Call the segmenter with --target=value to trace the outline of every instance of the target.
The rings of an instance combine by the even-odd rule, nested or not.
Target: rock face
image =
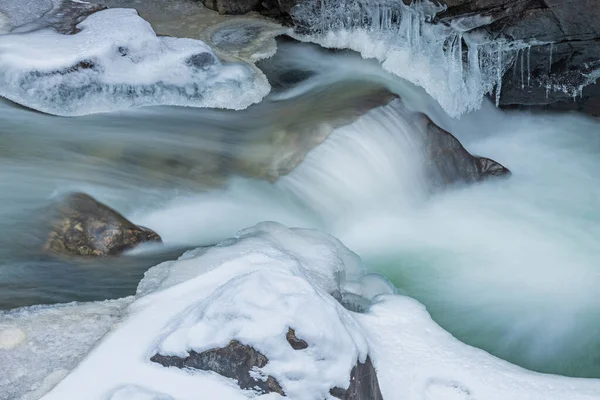
[[[285,397],[284,392],[277,380],[271,376],[261,379],[254,378],[256,369],[264,367],[269,361],[267,357],[250,346],[242,344],[236,340],[232,340],[226,347],[213,349],[200,353],[191,350],[186,358],[174,356],[154,355],[150,360],[166,367],[189,368],[215,372],[228,378],[235,379],[241,389],[257,389],[263,393],[277,393]],[[366,357],[365,363],[358,362],[350,374],[350,384],[347,389],[339,388],[332,388],[329,393],[334,397],[344,400],[383,400],[376,373],[370,358]],[[301,351],[308,348],[309,344],[296,336],[295,330],[290,327],[285,337],[294,350]]]
[[[269,17],[275,18],[287,25],[292,25],[291,10],[298,0],[216,0],[201,0],[204,6],[221,14],[238,15],[254,11]]]
[[[446,11],[438,15],[438,22],[449,23],[456,19],[478,15],[489,17],[490,23],[485,26],[475,29],[490,35],[494,38],[504,38],[515,41],[546,43],[522,50],[512,56],[512,65],[504,76],[499,103],[503,106],[544,106],[551,109],[568,110],[578,110],[594,115],[600,115],[600,85],[597,81],[600,69],[600,3],[596,0],[444,0],[440,2],[448,6]],[[575,91],[580,86],[585,86],[580,94]]]
[[[350,385],[348,389],[334,388],[329,393],[334,397],[344,400],[383,400],[378,381],[375,369],[371,361],[370,357],[366,357],[365,363],[358,363],[352,370],[350,376]]]
[[[49,211],[47,218],[50,230],[43,250],[50,253],[71,256],[113,256],[147,242],[161,242],[161,238],[152,230],[135,225],[114,210],[83,193],[75,193],[67,196],[58,204]]]
[[[475,183],[493,177],[508,177],[511,173],[507,168],[488,158],[471,155],[453,135],[439,127],[423,114],[419,114],[417,123],[424,126],[425,137],[424,139],[425,151],[428,162],[426,172],[430,181],[437,187],[449,185],[455,183]]]

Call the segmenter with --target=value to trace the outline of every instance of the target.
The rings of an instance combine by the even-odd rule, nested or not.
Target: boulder
[[[430,118],[423,114],[417,114],[417,123],[424,130],[424,144],[426,159],[426,173],[429,179],[436,187],[459,183],[475,183],[493,177],[507,177],[512,174],[508,169],[495,161],[488,158],[471,155],[453,135],[436,125]]]
[[[364,363],[357,362],[357,364],[352,370],[350,374],[350,384],[347,389],[337,388],[338,387],[331,389],[330,394],[334,397],[344,400],[383,400],[378,381],[375,369],[369,356],[367,357]]]
[[[150,360],[166,367],[188,368],[215,372],[227,378],[235,379],[240,388],[257,390],[264,394],[269,393],[277,393],[285,397],[285,393],[276,379],[271,376],[257,378],[256,369],[263,368],[269,361],[267,357],[250,346],[243,344],[236,340],[232,340],[227,346],[202,352],[190,351],[185,358],[174,356],[154,355]],[[332,388],[329,393],[334,397],[344,400],[383,400],[375,369],[368,355],[364,363],[357,362],[350,374],[350,382],[348,388]],[[297,337],[294,329],[289,328],[286,334],[287,341],[294,350],[301,351],[310,347],[307,342]]]
[[[227,378],[235,379],[240,388],[245,389],[253,389],[257,388],[263,393],[269,393],[273,392],[285,395],[279,384],[273,377],[269,376],[265,380],[257,379],[251,375],[251,371],[265,366],[268,362],[267,357],[250,346],[243,344],[236,340],[232,340],[227,346],[198,353],[194,351],[190,351],[188,356],[184,358],[173,356],[154,355],[150,360],[167,367],[187,368],[215,372]]]
[[[150,229],[133,224],[116,211],[83,193],[74,193],[67,196],[49,210],[45,221],[48,225],[49,231],[43,250],[47,252],[59,255],[92,257],[118,255],[143,243],[152,242],[161,242],[160,236]]]

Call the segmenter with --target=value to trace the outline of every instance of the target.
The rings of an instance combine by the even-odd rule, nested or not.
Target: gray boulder
[[[135,225],[111,208],[97,201],[87,194],[81,193],[74,193],[67,196],[48,210],[44,220],[49,230],[43,251],[57,255],[93,257],[118,255],[143,243],[152,242],[161,242],[160,236],[155,232],[147,228]]]
[[[424,147],[426,159],[426,174],[435,187],[440,187],[457,183],[473,183],[494,177],[507,177],[512,174],[508,169],[495,161],[488,158],[471,155],[453,135],[439,127],[424,114],[418,114],[416,118],[424,134]]]

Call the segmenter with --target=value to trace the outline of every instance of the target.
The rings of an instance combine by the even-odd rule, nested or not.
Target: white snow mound
[[[13,33],[0,35],[0,95],[24,106],[55,115],[74,116],[151,105],[170,105],[240,109],[261,100],[270,89],[265,77],[242,63],[223,63],[205,43],[198,40],[157,36],[150,25],[132,9],[108,9],[91,15],[77,26],[81,31],[72,35],[61,34],[50,28],[27,33]]]
[[[566,378],[527,371],[459,342],[437,325],[417,301],[397,294],[382,276],[367,274],[358,257],[331,236],[311,230],[289,229],[275,223],[261,223],[216,246],[189,252],[176,261],[163,263],[149,270],[139,287],[136,298],[123,313],[122,318],[76,368],[50,392],[44,395],[43,400],[189,400],[203,398],[222,400],[256,398],[275,400],[281,396],[273,393],[265,395],[240,389],[235,382],[214,373],[165,367],[149,360],[155,354],[186,356],[190,350],[200,351],[224,345],[234,339],[251,346],[267,356],[269,362],[255,375],[276,377],[289,399],[332,399],[328,390],[334,386],[347,387],[350,369],[369,354],[376,369],[383,396],[387,400],[590,400],[600,398],[600,380]],[[349,292],[367,303],[366,312],[357,314],[344,308],[335,300]],[[289,327],[295,329],[297,336],[310,344],[306,350],[293,350],[284,337]],[[47,368],[39,363],[30,368]],[[62,356],[69,351],[61,346]]]

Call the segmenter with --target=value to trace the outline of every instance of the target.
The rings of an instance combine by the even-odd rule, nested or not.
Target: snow
[[[274,393],[265,395],[239,389],[235,382],[211,372],[166,368],[149,360],[155,354],[186,356],[190,350],[201,351],[224,345],[234,339],[254,347],[270,359],[265,368],[252,372],[258,376],[270,375],[276,378],[290,399],[331,399],[329,389],[335,386],[347,387],[350,369],[369,354],[376,368],[384,399],[433,400],[463,400],[474,399],[497,400],[592,400],[600,397],[600,380],[557,377],[527,371],[459,342],[435,323],[421,304],[410,298],[398,295],[383,277],[368,273],[359,258],[333,237],[313,230],[287,228],[277,223],[266,222],[241,231],[238,235],[215,246],[186,252],[179,260],[161,264],[149,270],[141,283],[134,301],[121,314],[120,319],[79,365],[42,399],[178,400],[197,399],[199,395],[222,400],[256,398],[273,400],[281,397]],[[364,313],[356,313],[342,307],[336,299],[349,294],[361,298],[366,306]],[[293,350],[284,337],[290,327],[310,345],[306,350]],[[46,350],[47,359],[83,350],[62,348]],[[22,365],[26,369],[45,368],[44,358],[39,365]],[[76,313],[83,305],[69,306]],[[106,303],[94,304],[89,307],[102,308]],[[60,372],[51,379],[58,380],[65,372]],[[12,359],[2,365],[15,365]]]
[[[28,33],[0,35],[0,95],[25,106],[48,113],[65,116],[74,116],[149,105],[171,105],[241,109],[261,100],[270,89],[265,77],[247,65],[240,63],[223,63],[203,41],[183,38],[157,37],[151,26],[132,9],[107,9],[93,14],[78,25],[80,32],[73,35],[63,35],[51,29],[43,29]]]
[[[38,399],[69,373],[94,345],[120,317],[122,310],[131,299],[120,299],[106,302],[27,307],[10,311],[0,311],[0,400],[30,399]]]

